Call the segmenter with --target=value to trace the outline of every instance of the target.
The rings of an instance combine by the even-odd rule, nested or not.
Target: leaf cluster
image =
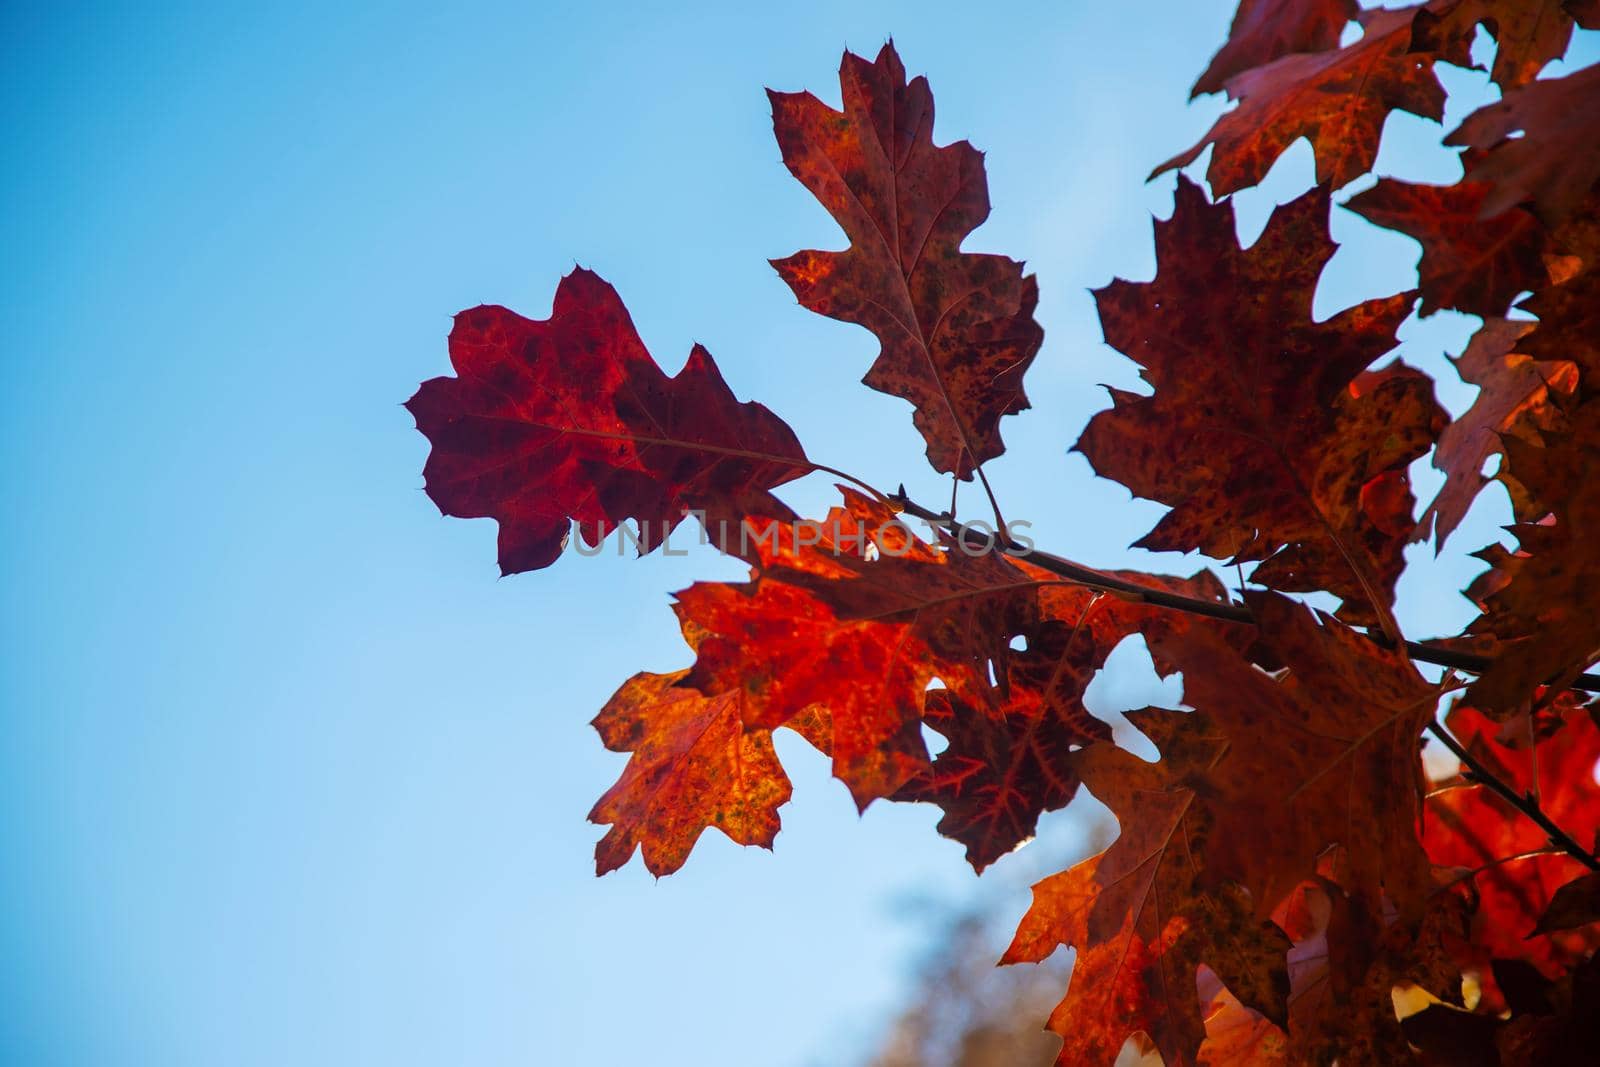
[[[1171,217],[1155,222],[1156,274],[1150,281],[1114,280],[1094,293],[1106,341],[1140,367],[1146,391],[1115,391],[1075,443],[1096,472],[1168,508],[1139,546],[1205,555],[1241,577],[1233,591],[1209,570],[1186,576],[1097,571],[998,536],[991,552],[966,552],[962,523],[816,462],[771,409],[735,397],[702,347],[669,379],[645,348],[615,290],[581,268],[562,280],[546,320],[487,305],[458,314],[448,342],[453,374],[424,383],[408,405],[431,444],[425,489],[446,515],[497,519],[503,572],[548,567],[576,533],[590,546],[630,522],[645,553],[690,516],[751,569],[745,581],[695,583],[673,603],[693,665],[627,680],[594,720],[605,746],[631,758],[595,808],[600,874],[640,854],[655,875],[675,872],[710,826],[743,844],[771,846],[791,791],[771,734],[792,729],[824,753],[861,808],[879,800],[933,803],[977,871],[1031,838],[1039,818],[1086,789],[1111,809],[1120,831],[1107,850],[1042,881],[1003,962],[1041,961],[1065,945],[1077,953],[1069,988],[1047,1023],[1063,1040],[1061,1064],[1111,1064],[1131,1040],[1175,1067],[1191,1064],[1577,1063],[1600,1046],[1598,710],[1583,692],[1600,651],[1600,127],[1600,67],[1540,78],[1579,27],[1600,28],[1593,0],[1436,0],[1393,10],[1359,10],[1353,0],[1243,0],[1227,41],[1194,87],[1236,101],[1197,145],[1157,169],[1187,166],[1209,150],[1205,187],[1180,174]],[[990,209],[982,155],[968,143],[935,144],[933,94],[888,45],[873,59],[844,55],[839,110],[806,93],[770,93],[776,138],[789,171],[837,220],[849,244],[772,262],[806,309],[869,329],[881,345],[863,383],[908,402],[933,470],[981,484],[1005,528],[982,466],[1003,453],[1002,422],[1029,407],[1023,379],[1041,348],[1037,280],[1015,259],[961,250]],[[1408,544],[1448,539],[1491,479],[1510,493],[1517,549],[1491,544],[1469,595],[1481,612],[1461,635],[1408,643],[1392,610]],[[1338,190],[1370,171],[1392,110],[1440,120],[1446,99],[1437,64],[1467,65],[1479,27],[1493,35],[1499,102],[1470,115],[1443,140],[1462,149],[1463,178],[1443,187],[1385,177],[1339,203]],[[1329,214],[1346,209],[1416,239],[1422,248],[1417,289],[1373,298],[1317,322],[1312,297],[1330,256]],[[1151,763],[1122,748],[1084,704],[1085,689],[1121,641],[1138,636],[1162,674],[1182,673],[1186,710],[1147,708],[1128,715],[1161,754]],[[1402,322],[1447,307],[1483,320],[1454,367],[1478,398],[1454,419],[1436,401],[1430,375],[1390,357]],[[1317,186],[1274,211],[1259,240],[1239,245],[1229,195],[1254,184],[1300,138],[1313,146]],[[817,471],[848,481],[831,513],[804,523],[774,491]],[[1419,753],[1430,732],[1461,758],[1460,774],[1430,781]],[[1438,494],[1419,508],[1407,471],[1425,456],[1444,474]],[[936,532],[919,538],[900,519],[932,518]],[[1331,596],[1336,612],[1312,611],[1303,594]],[[932,757],[924,726],[949,742]]]

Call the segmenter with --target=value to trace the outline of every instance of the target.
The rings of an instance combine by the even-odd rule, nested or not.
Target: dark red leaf
[[[1515,207],[1485,219],[1481,208],[1491,188],[1487,183],[1466,179],[1449,186],[1421,185],[1384,177],[1373,187],[1355,196],[1345,205],[1374,223],[1406,234],[1422,244],[1419,268],[1423,315],[1446,307],[1486,317],[1503,316],[1519,293],[1544,287],[1552,280],[1546,258],[1553,253],[1546,229],[1531,213]]]
[[[1470,40],[1476,24],[1483,23],[1498,44],[1490,77],[1504,90],[1514,89],[1533,80],[1547,64],[1565,54],[1575,23],[1563,0],[1432,0],[1416,19],[1414,48],[1437,52],[1462,39]]]
[[[1600,658],[1600,548],[1600,480],[1593,476],[1600,467],[1600,398],[1569,414],[1570,432],[1540,447],[1513,439],[1506,440],[1507,471],[1535,499],[1552,503],[1549,521],[1521,523],[1512,528],[1521,545],[1518,555],[1502,561],[1498,588],[1481,600],[1484,613],[1471,627],[1472,633],[1493,635],[1501,644],[1492,666],[1468,689],[1468,697],[1475,706],[1500,719],[1525,707],[1545,682],[1563,687]]]
[[[1254,580],[1291,592],[1325,588],[1347,602],[1342,617],[1364,622],[1387,612],[1412,526],[1405,467],[1429,448],[1445,422],[1426,376],[1401,365],[1363,374],[1364,368],[1395,345],[1394,331],[1409,311],[1409,294],[1363,303],[1320,323],[1312,321],[1311,304],[1318,276],[1335,247],[1327,235],[1328,191],[1322,187],[1275,211],[1262,237],[1248,251],[1238,248],[1231,205],[1209,205],[1196,185],[1180,178],[1173,217],[1156,225],[1157,277],[1147,284],[1117,280],[1095,293],[1107,342],[1139,363],[1154,396],[1113,391],[1114,408],[1094,416],[1077,445],[1098,472],[1173,508],[1138,545],[1157,550],[1200,551],[1219,559],[1266,562]]]
[[[1575,879],[1557,889],[1534,929],[1534,934],[1545,934],[1600,923],[1600,872],[1591,872]]]
[[[1411,22],[1418,8],[1363,12],[1364,35],[1339,51],[1287,55],[1267,65],[1233,76],[1225,86],[1240,105],[1220,118],[1196,145],[1156,168],[1151,177],[1192,162],[1210,144],[1215,148],[1206,174],[1214,195],[1221,196],[1258,183],[1285,149],[1301,137],[1310,139],[1316,158],[1316,181],[1338,188],[1372,168],[1383,124],[1390,111],[1398,108],[1436,121],[1442,117],[1445,94],[1432,70],[1433,56],[1411,52]]]
[[[1472,113],[1445,139],[1447,144],[1473,147],[1488,154],[1470,170],[1469,178],[1493,186],[1479,208],[1483,217],[1495,215],[1525,203],[1549,226],[1557,226],[1578,207],[1600,180],[1600,67],[1599,63],[1558,79],[1539,81],[1507,93],[1502,100]]]
[[[1038,606],[1045,618],[1025,630],[1027,648],[1008,657],[1006,701],[997,709],[976,705],[943,688],[929,692],[924,721],[950,742],[928,770],[910,780],[894,799],[935,803],[946,811],[938,831],[967,845],[968,859],[978,871],[1032,837],[1040,814],[1066,806],[1078,784],[1067,759],[1070,750],[1110,736],[1108,727],[1089,713],[1082,703],[1083,694],[1108,655],[1127,637],[1167,612],[1076,586],[1050,585],[1038,589]],[[1114,571],[1118,578],[1212,601],[1225,600],[1221,584],[1207,571],[1186,579]],[[1015,566],[1045,582],[1054,577],[1022,561]]]
[[[763,405],[737,402],[708,353],[697,345],[679,374],[669,379],[648,354],[614,288],[581,267],[561,280],[549,320],[528,320],[502,307],[482,306],[458,314],[450,336],[450,358],[458,376],[428,380],[406,405],[433,446],[424,471],[427,492],[445,514],[464,518],[491,517],[499,522],[499,559],[503,574],[542,568],[557,559],[574,520],[591,547],[626,518],[640,523],[640,551],[653,549],[695,508],[719,518],[752,514],[786,518],[792,514],[769,490],[813,469],[791,429]]]
[[[1539,444],[1544,432],[1558,428],[1563,417],[1552,396],[1570,394],[1577,384],[1577,370],[1571,362],[1540,362],[1518,351],[1519,341],[1535,327],[1531,322],[1488,318],[1454,364],[1464,381],[1478,386],[1480,391],[1471,407],[1442,431],[1432,462],[1447,479],[1418,525],[1414,537],[1421,541],[1434,534],[1440,548],[1461,521],[1487,479],[1481,472],[1488,458],[1502,451],[1502,438],[1508,436]]]
[[[1338,45],[1344,27],[1357,16],[1359,6],[1356,0],[1241,0],[1230,29],[1228,39],[1192,89],[1191,96],[1222,91],[1226,82],[1236,75],[1291,53],[1309,53],[1326,51]]]
[[[885,45],[874,63],[846,52],[840,72],[844,112],[835,111],[808,93],[770,93],[775,130],[786,166],[836,218],[851,243],[843,252],[804,251],[773,263],[803,305],[816,312],[871,329],[883,347],[863,381],[872,388],[910,401],[934,469],[970,478],[976,466],[1003,453],[998,420],[1029,407],[1021,382],[1042,341],[1042,330],[1033,318],[1038,286],[1018,262],[1001,256],[961,252],[961,242],[988,217],[989,199],[981,154],[965,141],[938,148],[933,142],[933,100],[925,78],[909,82],[892,45]]]
[[[1207,715],[1227,742],[1227,752],[1205,776],[1205,794],[1220,824],[1240,827],[1237,833],[1212,835],[1205,848],[1211,876],[1240,881],[1265,914],[1296,885],[1316,872],[1317,858],[1332,844],[1342,845],[1348,858],[1347,888],[1374,903],[1382,892],[1408,913],[1420,912],[1428,888],[1427,865],[1414,831],[1421,803],[1417,777],[1419,732],[1434,710],[1438,694],[1401,656],[1380,648],[1363,636],[1277,595],[1251,596],[1262,642],[1289,671],[1277,679],[1249,663],[1208,627],[1154,628],[1145,639],[1184,672],[1184,702]]]

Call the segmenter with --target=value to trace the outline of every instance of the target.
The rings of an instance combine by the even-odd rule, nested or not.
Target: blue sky
[[[1194,562],[1124,550],[1159,514],[1065,453],[1108,383],[1132,384],[1134,369],[1102,344],[1086,288],[1153,271],[1149,215],[1169,211],[1171,178],[1144,185],[1149,167],[1195,140],[1221,104],[1184,105],[1188,87],[1226,33],[1230,4],[1172,2],[1133,16],[1117,4],[839,4],[421,6],[372,8],[8,4],[0,15],[6,165],[0,174],[5,489],[0,836],[0,1059],[37,1064],[772,1064],[838,1063],[870,1045],[925,934],[910,901],[961,899],[977,884],[928,807],[875,805],[863,819],[803,743],[783,746],[797,785],[775,853],[740,849],[709,833],[681,873],[656,883],[638,864],[596,881],[586,811],[620,769],[586,723],[622,678],[686,661],[665,594],[695,579],[736,576],[727,561],[567,557],[548,572],[497,580],[491,523],[443,520],[419,490],[425,444],[400,405],[420,380],[443,372],[451,313],[484,301],[543,316],[558,277],[579,262],[615,283],[658,361],[675,371],[695,340],[707,344],[737,394],[773,406],[821,461],[942,501],[902,403],[855,385],[876,347],[865,331],[805,313],[764,261],[806,247],[838,247],[837,229],[780,164],[761,87],[808,88],[835,103],[840,49],[873,52],[892,34],[910,70],[931,76],[941,142],[967,137],[987,152],[995,214],[967,246],[1025,258],[1041,279],[1045,349],[1027,381],[1035,411],[1005,422],[1010,453],[990,472],[1009,514],[1034,521],[1041,544],[1094,564],[1192,570]],[[1319,312],[1409,286],[1416,245],[1341,211]],[[1406,579],[1400,618],[1416,636],[1449,631],[1468,614],[1455,591],[1476,568],[1457,551]],[[1030,876],[1075,858],[1074,815],[1056,815],[1050,835],[981,879],[994,905],[1021,914]],[[1394,117],[1379,171],[1444,182],[1458,173],[1433,124]],[[1245,236],[1310,181],[1304,144],[1240,201]],[[1127,647],[1093,693],[1106,713],[1163,695]],[[1445,314],[1407,327],[1407,357],[1436,371],[1473,322]],[[1481,544],[1505,508],[1488,496],[1458,538]],[[809,512],[830,498],[820,479],[788,494]],[[1482,76],[1450,71],[1448,84],[1482,100]],[[1446,383],[1440,395],[1458,411],[1472,391]]]

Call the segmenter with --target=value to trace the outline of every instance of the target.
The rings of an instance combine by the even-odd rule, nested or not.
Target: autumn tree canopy
[[[840,111],[807,92],[769,94],[783,163],[844,230],[846,248],[799,251],[771,263],[806,309],[869,329],[881,345],[863,384],[907,401],[933,470],[980,485],[995,515],[980,526],[849,475],[849,442],[828,441],[825,464],[765,405],[736,398],[703,347],[669,378],[646,348],[614,288],[582,268],[562,280],[546,320],[486,305],[460,312],[448,339],[453,375],[426,381],[408,405],[431,444],[425,489],[446,515],[495,518],[503,573],[548,567],[576,535],[589,546],[623,527],[646,554],[687,521],[750,567],[746,581],[695,583],[673,602],[692,665],[627,679],[594,720],[604,745],[631,758],[594,808],[600,874],[639,854],[657,876],[678,870],[708,826],[743,844],[771,846],[791,790],[771,735],[793,729],[824,754],[861,809],[878,800],[933,803],[977,871],[1032,836],[1039,817],[1087,789],[1117,818],[1117,838],[1101,853],[1040,882],[1003,963],[1036,962],[1070,946],[1074,973],[1047,1025],[1062,1038],[1061,1064],[1110,1064],[1130,1040],[1176,1067],[1197,1064],[1542,1064],[1582,1062],[1600,1047],[1599,687],[1600,631],[1600,66],[1541,78],[1579,28],[1600,29],[1595,0],[1438,0],[1392,10],[1360,10],[1354,0],[1243,0],[1227,40],[1194,87],[1235,101],[1201,140],[1155,170],[1185,167],[1209,151],[1204,186],[1180,173],[1171,217],[1155,221],[1155,278],[1111,281],[1094,294],[1106,341],[1139,367],[1145,391],[1116,391],[1075,442],[1097,473],[1168,509],[1138,545],[1209,556],[1229,578],[1096,571],[1012,536],[982,466],[1004,452],[1006,419],[1030,407],[1023,379],[1042,348],[1037,279],[1017,260],[961,249],[990,209],[982,155],[968,143],[935,144],[932,90],[887,44],[876,57],[843,56]],[[1477,552],[1487,567],[1466,592],[1481,612],[1462,633],[1424,640],[1402,633],[1392,607],[1408,544],[1449,538],[1490,481],[1510,495],[1514,541]],[[1489,75],[1504,95],[1443,136],[1460,150],[1464,176],[1447,187],[1382,177],[1351,197],[1340,190],[1372,169],[1388,114],[1445,115],[1438,64],[1468,66],[1480,26],[1496,43]],[[1422,247],[1416,289],[1371,298],[1319,321],[1311,309],[1339,210],[1413,237]],[[1128,716],[1161,754],[1153,763],[1122,749],[1082,697],[1117,644],[1137,635],[1162,674],[1182,673],[1185,710],[1146,707]],[[1454,366],[1478,397],[1452,420],[1425,372],[1391,357],[1401,322],[1444,308],[1482,318]],[[1228,195],[1255,184],[1301,138],[1313,147],[1317,186],[1274,211],[1259,239],[1241,248]],[[785,483],[820,471],[841,483],[829,514],[800,517],[779,495]],[[1459,775],[1429,781],[1419,754],[1426,733],[1460,758]],[[1444,477],[1433,500],[1415,500],[1407,469],[1426,456]],[[1332,597],[1332,614],[1306,606],[1305,593]],[[930,757],[924,725],[949,741]]]

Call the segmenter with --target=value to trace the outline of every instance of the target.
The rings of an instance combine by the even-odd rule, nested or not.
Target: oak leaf
[[[704,828],[716,827],[737,843],[770,848],[779,826],[778,808],[790,799],[791,786],[775,754],[769,730],[745,728],[736,693],[707,697],[681,684],[687,671],[668,674],[640,673],[621,686],[593,722],[608,750],[632,753],[620,779],[592,808],[590,821],[612,825],[596,847],[597,872],[602,875],[625,864],[638,846],[648,871],[659,877],[680,869]]]
[[[1533,930],[1534,934],[1546,934],[1600,923],[1600,872],[1589,872],[1559,887],[1552,896],[1549,904],[1541,915]]]
[[[557,287],[550,319],[530,320],[499,306],[481,306],[458,314],[449,338],[450,356],[457,376],[427,380],[406,405],[433,446],[424,470],[426,490],[443,513],[461,518],[492,517],[499,522],[499,563],[504,574],[547,567],[560,555],[575,520],[585,542],[594,547],[626,518],[638,521],[640,553],[656,548],[695,508],[720,519],[754,513],[783,519],[793,513],[769,491],[813,469],[791,429],[761,404],[737,402],[708,352],[697,344],[680,373],[669,379],[646,351],[616,291],[594,273],[578,268]]]
[[[1481,22],[1493,36],[1497,45],[1490,76],[1503,90],[1512,90],[1532,81],[1550,61],[1560,58],[1566,50],[1575,26],[1567,0],[1432,0],[1416,18],[1414,47],[1423,50],[1445,50],[1451,42],[1471,38],[1474,27]]]
[[[1599,63],[1560,78],[1537,81],[1507,93],[1502,100],[1473,112],[1444,140],[1447,144],[1473,147],[1487,153],[1470,171],[1468,177],[1493,187],[1480,206],[1480,214],[1487,218],[1526,202],[1547,226],[1557,226],[1581,204],[1600,180],[1600,67]]]
[[[1569,253],[1568,265],[1569,277],[1559,284],[1540,289],[1519,307],[1538,316],[1538,327],[1519,342],[1519,350],[1539,361],[1568,361],[1575,366],[1579,381],[1574,391],[1579,401],[1600,397],[1600,184],[1555,232],[1564,250]]]
[[[1322,52],[1337,47],[1344,27],[1358,15],[1359,7],[1356,0],[1241,0],[1230,28],[1228,40],[1214,57],[1191,91],[1191,97],[1222,91],[1227,81],[1236,75],[1289,54]]]
[[[1514,439],[1505,440],[1507,472],[1536,500],[1550,502],[1551,514],[1539,522],[1523,522],[1511,527],[1521,546],[1515,556],[1500,558],[1500,577],[1479,602],[1484,612],[1469,628],[1469,633],[1494,636],[1501,644],[1493,662],[1466,692],[1473,706],[1500,720],[1526,707],[1538,687],[1547,683],[1563,688],[1600,658],[1600,579],[1600,483],[1590,475],[1600,467],[1600,399],[1594,399],[1568,414],[1568,432],[1549,436],[1544,448]]]
[[[1077,444],[1097,472],[1173,509],[1137,545],[1155,550],[1194,551],[1238,562],[1266,561],[1254,580],[1286,591],[1328,590],[1345,601],[1342,617],[1366,622],[1387,613],[1413,525],[1407,465],[1430,447],[1445,422],[1427,377],[1400,364],[1363,375],[1364,368],[1395,346],[1394,331],[1409,312],[1410,294],[1365,302],[1319,323],[1312,320],[1311,301],[1320,272],[1336,248],[1327,235],[1328,190],[1321,187],[1276,210],[1259,240],[1246,251],[1237,245],[1231,204],[1209,205],[1197,186],[1180,177],[1172,218],[1156,223],[1157,276],[1151,283],[1116,281],[1095,293],[1107,343],[1139,363],[1154,395],[1112,390],[1114,407],[1093,417]],[[1204,271],[1208,285],[1196,289],[1193,272]]]
[[[1207,779],[1206,794],[1219,822],[1239,828],[1232,834],[1217,834],[1206,844],[1210,876],[1236,880],[1247,888],[1263,915],[1316,870],[1317,857],[1333,845],[1342,845],[1348,858],[1347,891],[1373,903],[1385,895],[1406,914],[1419,914],[1428,892],[1428,867],[1414,828],[1421,811],[1417,736],[1434,711],[1438,693],[1401,654],[1381,648],[1362,635],[1275,594],[1249,594],[1247,599],[1258,622],[1261,643],[1286,670],[1274,677],[1249,662],[1210,627],[1152,628],[1146,642],[1184,673],[1184,702],[1209,716],[1227,741],[1227,750]]]
[[[1459,357],[1451,360],[1463,381],[1480,387],[1472,406],[1448,425],[1440,435],[1431,463],[1447,476],[1444,484],[1425,512],[1413,537],[1420,541],[1434,534],[1439,549],[1462,520],[1487,479],[1481,472],[1488,458],[1501,453],[1504,436],[1541,444],[1543,433],[1561,427],[1563,415],[1551,397],[1570,394],[1577,385],[1577,368],[1569,361],[1542,362],[1520,352],[1519,341],[1535,327],[1531,322],[1487,318]]]
[[[766,553],[748,583],[699,583],[677,594],[676,610],[687,634],[692,632],[698,656],[686,683],[709,695],[740,692],[746,724],[774,729],[815,706],[826,712],[808,736],[823,739],[836,773],[862,808],[875,798],[889,796],[930,764],[920,728],[927,688],[936,676],[963,701],[986,708],[998,708],[1005,689],[989,682],[992,663],[997,678],[1004,679],[1011,635],[1026,631],[1038,618],[1037,596],[1041,580],[995,553],[969,554],[950,544],[941,551],[918,541],[870,554],[842,551],[826,537],[820,544]],[[847,493],[847,505],[831,514],[824,529],[882,530],[894,514],[860,494]]]
[[[1164,986],[1157,962],[1165,944],[1147,945],[1132,928],[1132,918],[1117,938],[1090,946],[1086,921],[1102,889],[1095,876],[1101,856],[1095,856],[1034,885],[1032,902],[1000,963],[1042,962],[1060,947],[1075,947],[1077,954],[1067,994],[1050,1015],[1048,1028],[1062,1037],[1064,1044],[1057,1062],[1062,1067],[1079,1064],[1095,1067],[1114,1063],[1132,1033],[1145,1033],[1155,1039],[1178,1020],[1179,1027],[1188,1026],[1186,1002],[1193,994],[1181,988],[1174,993]],[[1175,997],[1175,1008],[1166,1000]]]
[[[1088,679],[1077,680],[1087,653],[1072,654],[1072,630],[1049,632],[1047,651],[1033,649],[1011,660],[1010,698],[996,711],[971,705],[947,689],[934,689],[927,694],[922,721],[949,742],[927,769],[918,773],[895,793],[893,800],[930,802],[945,810],[937,832],[965,844],[967,859],[978,872],[1031,838],[1042,813],[1064,807],[1076,793],[1078,780],[1064,762],[1071,749],[1110,735],[1109,727],[1089,714],[1078,699],[1065,700],[1049,695],[1053,676],[1036,681],[1020,675],[1053,658],[1081,689]]]
[[[851,242],[845,252],[803,251],[773,264],[804,306],[821,314],[866,327],[877,336],[882,349],[863,380],[869,387],[910,401],[933,468],[971,478],[977,466],[1003,453],[998,421],[1029,407],[1021,382],[1042,341],[1042,330],[1033,317],[1038,285],[1019,263],[1002,256],[961,251],[961,242],[988,217],[989,200],[981,153],[964,141],[941,147],[933,144],[933,102],[926,78],[907,83],[904,68],[890,43],[873,62],[846,52],[840,72],[844,111],[835,111],[810,94],[770,92],[775,130],[786,166],[835,218]]]
[[[1286,55],[1266,65],[1236,75],[1225,82],[1228,93],[1239,105],[1221,116],[1199,143],[1157,167],[1151,176],[1192,163],[1208,145],[1215,146],[1206,175],[1213,193],[1219,197],[1260,182],[1283,151],[1303,136],[1311,141],[1316,161],[1316,181],[1338,188],[1371,169],[1383,126],[1390,110],[1401,109],[1436,121],[1442,119],[1445,94],[1433,71],[1433,55],[1411,52],[1412,21],[1419,8],[1368,10],[1360,16],[1365,31],[1360,39],[1336,51]]]
[[[937,830],[967,845],[967,859],[979,870],[1032,837],[1040,814],[1066,806],[1079,784],[1067,758],[1070,750],[1110,736],[1108,727],[1084,708],[1083,694],[1110,654],[1122,641],[1168,613],[1140,602],[1052,581],[1054,576],[1029,564],[1024,556],[1013,565],[1041,580],[1036,596],[1041,619],[1024,630],[1026,649],[1008,657],[1006,701],[998,708],[984,708],[944,689],[930,691],[923,721],[950,742],[928,769],[908,782],[894,799],[935,803],[947,812]],[[1185,579],[1114,570],[1114,578],[1215,603],[1227,601],[1222,585],[1208,570]]]
[[[1201,955],[1208,954],[1231,963],[1241,978],[1257,976],[1279,999],[1286,984],[1269,976],[1283,977],[1283,953],[1289,942],[1274,927],[1257,925],[1236,895],[1212,893],[1164,914],[1159,904],[1117,916],[1113,907],[1102,913],[1121,920],[1112,930],[1092,932],[1093,915],[1103,910],[1108,878],[1102,867],[1109,850],[1033,886],[1033,901],[1001,963],[1041,962],[1059,947],[1074,947],[1078,952],[1066,995],[1050,1016],[1048,1027],[1064,1039],[1058,1065],[1112,1065],[1130,1037],[1143,1033],[1156,1045],[1169,1067],[1193,1064],[1205,1032],[1197,985]]]
[[[1600,945],[1600,930],[1542,931],[1539,924],[1557,891],[1586,870],[1577,860],[1553,849],[1543,830],[1484,784],[1458,777],[1440,784],[1427,800],[1423,840],[1433,864],[1465,871],[1478,899],[1471,934],[1481,959],[1523,960],[1554,976]],[[1448,729],[1481,765],[1520,795],[1534,796],[1549,819],[1588,845],[1600,827],[1600,788],[1593,775],[1600,756],[1600,732],[1589,712],[1570,697],[1561,697],[1530,726],[1526,715],[1501,725],[1462,700],[1447,715]]]
[[[1556,256],[1545,227],[1530,213],[1516,206],[1484,219],[1480,210],[1492,186],[1468,177],[1448,186],[1417,184],[1384,177],[1344,205],[1375,224],[1407,234],[1423,246],[1419,267],[1422,315],[1445,307],[1490,318],[1504,315],[1520,292],[1542,288],[1552,280],[1547,258]]]

